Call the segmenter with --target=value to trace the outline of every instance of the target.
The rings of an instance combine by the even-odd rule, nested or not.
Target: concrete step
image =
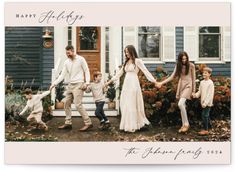
[[[83,102],[90,102],[94,101],[93,97],[91,96],[83,96],[82,101]]]
[[[109,109],[104,109],[105,115],[108,116],[116,116],[118,115],[118,111],[117,110]],[[65,116],[65,113],[63,109],[57,109],[53,110],[53,116]],[[85,110],[88,112],[89,116],[95,116],[95,108],[90,108]],[[77,110],[73,109],[72,110],[72,116],[81,116]]]
[[[96,104],[93,102],[95,101],[91,102],[83,102],[82,104],[85,109],[89,109],[94,108],[95,109],[96,108]],[[107,109],[108,107],[107,101],[104,105],[104,109]],[[73,104],[72,103],[71,108],[76,110],[75,104]]]

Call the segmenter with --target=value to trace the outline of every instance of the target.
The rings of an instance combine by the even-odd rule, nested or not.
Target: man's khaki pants
[[[74,84],[69,84],[67,87],[65,100],[65,104],[64,107],[66,116],[65,120],[65,124],[72,124],[71,113],[71,105],[73,101],[76,107],[76,108],[82,117],[85,124],[85,125],[89,125],[92,124],[91,120],[88,115],[88,114],[82,105],[82,100],[84,92],[82,89],[81,89],[84,83],[76,83]]]

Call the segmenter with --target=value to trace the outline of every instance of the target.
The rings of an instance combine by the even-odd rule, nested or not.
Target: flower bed
[[[163,86],[159,89],[155,88],[153,84],[147,81],[146,77],[141,73],[140,73],[139,77],[143,95],[146,115],[152,123],[158,123],[165,125],[173,125],[180,124],[181,120],[180,113],[177,103],[178,103],[175,97],[177,88],[178,81],[176,77],[172,82],[171,82]],[[222,119],[229,118],[230,120],[231,106],[230,102],[231,100],[231,79],[227,77],[216,76],[212,76],[211,78],[215,86],[214,105],[211,110],[210,115],[212,119]],[[196,122],[201,121],[201,110],[200,99],[193,99],[186,102],[188,115],[191,124]],[[164,80],[168,75],[168,73],[164,71],[162,67],[158,67],[153,75],[160,81]],[[202,69],[207,65],[196,65],[197,90],[199,88],[199,84],[202,79]]]

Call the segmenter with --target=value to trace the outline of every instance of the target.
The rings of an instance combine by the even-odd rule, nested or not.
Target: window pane
[[[139,31],[140,33],[143,32],[153,33],[160,32],[160,27],[149,27],[141,26],[143,27],[139,27]]]
[[[199,27],[199,33],[220,33],[220,27]]]
[[[80,27],[80,33],[79,31],[80,39],[80,50],[95,50],[97,49],[97,45],[98,41],[97,42],[98,36],[98,32],[96,27]]]
[[[72,27],[68,27],[68,45],[71,45],[72,43]]]
[[[139,27],[138,42],[138,46],[139,56],[143,58],[159,58],[160,54],[160,27]]]
[[[105,39],[106,43],[105,48],[106,48],[105,52],[106,56],[105,61],[105,72],[108,73],[109,73],[109,27],[105,27]]]
[[[199,56],[202,57],[220,57],[220,35],[200,35],[199,38]]]

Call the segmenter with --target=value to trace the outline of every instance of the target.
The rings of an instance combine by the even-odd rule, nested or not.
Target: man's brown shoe
[[[93,124],[89,124],[91,125],[86,125],[80,129],[81,132],[86,131],[92,128],[93,126]]]
[[[72,125],[70,124],[65,124],[63,125],[58,127],[58,129],[65,129],[69,130],[72,129]]]

